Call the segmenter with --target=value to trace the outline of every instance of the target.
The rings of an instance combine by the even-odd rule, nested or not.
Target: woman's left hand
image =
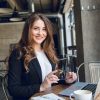
[[[66,72],[66,76],[65,79],[66,83],[72,83],[77,80],[77,76],[76,73],[72,72],[68,72],[67,74]]]

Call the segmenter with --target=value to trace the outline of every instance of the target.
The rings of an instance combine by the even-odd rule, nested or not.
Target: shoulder
[[[17,59],[19,56],[20,58],[21,52],[20,50],[16,48],[17,49],[14,49],[11,53],[9,57],[9,59],[14,58],[12,59]]]

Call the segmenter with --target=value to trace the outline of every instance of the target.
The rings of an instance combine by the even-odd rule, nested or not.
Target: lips
[[[35,37],[38,39],[43,39],[43,37],[37,36]]]

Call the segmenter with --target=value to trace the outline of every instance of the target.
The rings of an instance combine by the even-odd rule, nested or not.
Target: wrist
[[[40,91],[45,91],[47,89],[45,85],[43,84],[41,84],[40,87]]]
[[[40,92],[44,91],[45,90],[43,85],[41,85],[40,88]]]

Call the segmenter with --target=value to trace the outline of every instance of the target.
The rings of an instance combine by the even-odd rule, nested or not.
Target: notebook
[[[74,92],[76,90],[81,89],[88,90],[92,91],[92,94],[94,97],[97,86],[97,84],[90,83],[82,82],[77,82],[67,88],[61,91],[58,95],[66,96],[70,96],[70,94]],[[99,87],[100,85],[100,80],[98,83]]]
[[[33,97],[32,96],[30,100],[66,100],[61,97],[53,93],[50,93],[45,95]]]

